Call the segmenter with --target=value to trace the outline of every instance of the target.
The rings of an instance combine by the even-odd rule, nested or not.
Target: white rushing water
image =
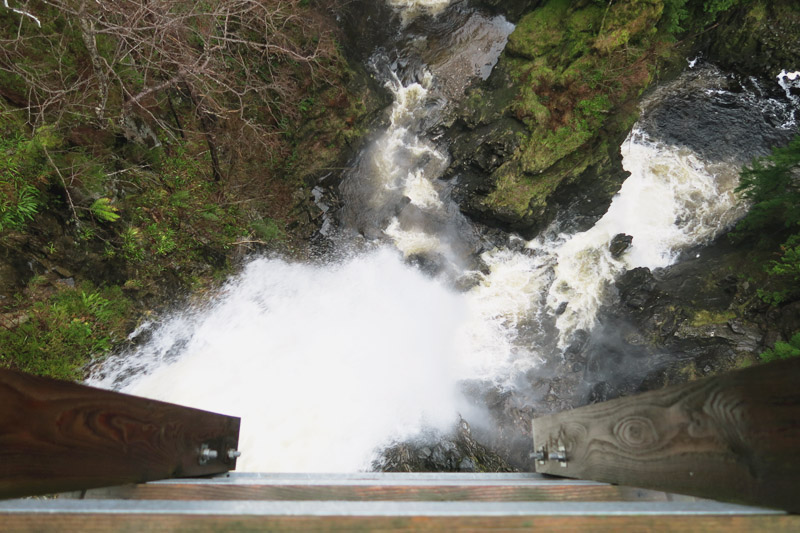
[[[577,329],[591,330],[611,282],[628,268],[669,266],[687,248],[710,241],[743,214],[734,195],[739,169],[731,163],[706,161],[690,149],[654,141],[636,127],[622,146],[623,166],[631,173],[606,213],[591,229],[573,235],[549,231],[543,237],[483,253],[488,273],[468,272],[458,258],[459,234],[448,229],[453,217],[459,217],[438,178],[449,163],[447,153],[422,134],[422,123],[439,109],[434,74],[424,70],[419,80],[404,85],[393,72],[387,82],[394,97],[388,126],[362,155],[356,172],[343,187],[355,227],[370,229],[382,242],[336,263],[310,265],[265,258],[254,259],[207,304],[187,310],[150,327],[150,340],[107,361],[88,382],[93,385],[242,417],[239,471],[350,472],[367,469],[382,447],[427,428],[448,429],[459,417],[479,416],[459,392],[464,379],[483,379],[505,387],[568,344]],[[467,292],[453,290],[451,274],[432,277],[407,264],[409,256],[428,253],[443,256],[458,275],[474,277],[476,284]],[[389,1],[410,15],[444,9],[449,1]],[[608,243],[620,232],[633,237],[632,246],[618,259],[611,256]],[[484,75],[470,66],[471,76]],[[489,42],[500,42],[494,32]]]
[[[156,331],[154,340],[121,360],[123,367],[140,366],[137,377],[122,388],[126,392],[242,417],[239,471],[356,471],[368,468],[376,447],[391,439],[413,435],[424,425],[446,429],[459,411],[456,390],[458,359],[454,343],[464,316],[463,297],[404,264],[396,252],[384,249],[349,259],[341,264],[322,266],[290,264],[278,259],[259,259],[249,264],[208,307],[174,317]],[[106,367],[107,377],[97,377],[92,384],[111,388],[118,369]]]
[[[452,0],[387,0],[388,4],[392,7],[400,10],[403,22],[407,23],[419,16],[425,14],[435,16],[441,13],[444,9],[448,7]]]
[[[707,164],[691,150],[653,142],[641,130],[634,129],[622,147],[623,165],[631,174],[613,200],[606,214],[590,230],[572,235],[561,234],[555,238],[531,240],[526,246],[539,253],[529,260],[532,270],[540,272],[545,264],[551,267],[539,285],[532,285],[531,299],[545,291],[548,312],[553,313],[565,303],[567,309],[555,320],[559,332],[560,346],[564,347],[576,329],[591,329],[595,322],[596,314],[606,295],[606,286],[625,270],[640,267],[653,269],[667,267],[676,260],[680,252],[691,246],[707,243],[730,227],[744,212],[744,207],[737,203],[734,190],[738,183],[738,168],[730,163]],[[609,248],[612,239],[619,234],[627,234],[633,238],[631,247],[618,259],[613,258]],[[490,255],[490,265],[497,261]]]
[[[122,391],[242,417],[240,471],[357,471],[367,468],[380,446],[413,435],[424,426],[445,429],[469,409],[457,390],[460,379],[481,378],[504,384],[539,362],[535,347],[516,341],[519,323],[539,314],[551,314],[564,301],[569,305],[557,322],[563,342],[575,328],[590,328],[607,284],[626,268],[667,266],[682,248],[710,238],[736,216],[731,168],[706,166],[692,152],[652,143],[644,135],[633,133],[623,147],[625,166],[632,173],[605,216],[589,231],[526,243],[532,254],[499,249],[484,255],[491,270],[472,291],[461,294],[404,263],[402,254],[385,247],[335,264],[317,266],[287,263],[277,259],[259,259],[249,264],[208,306],[180,314],[157,328],[152,341],[110,363],[90,383],[109,388],[119,376],[135,372]],[[620,231],[634,236],[632,248],[618,261],[607,252],[609,240]],[[398,237],[397,246],[408,252],[407,238],[426,243],[424,247],[436,247],[438,238],[421,231]]]

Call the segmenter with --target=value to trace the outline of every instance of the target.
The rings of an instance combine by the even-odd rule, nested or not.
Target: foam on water
[[[322,266],[292,264],[276,259],[259,259],[249,264],[240,276],[228,283],[220,296],[206,307],[177,316],[157,329],[151,342],[107,365],[89,384],[108,388],[129,369],[137,372],[122,383],[125,392],[242,417],[239,471],[353,472],[367,468],[379,445],[416,433],[424,425],[446,429],[454,421],[459,408],[456,387],[460,369],[454,341],[464,320],[464,298],[404,264],[396,252],[384,249],[334,265]]]
[[[388,4],[392,7],[400,10],[403,22],[407,23],[419,16],[425,14],[436,16],[449,6],[452,0],[387,0]]]
[[[635,128],[622,148],[624,168],[631,173],[612,202],[607,212],[590,230],[547,243],[533,241],[530,246],[554,255],[554,280],[548,292],[547,305],[554,310],[566,302],[566,311],[557,318],[562,347],[576,329],[590,329],[594,324],[597,311],[605,296],[605,286],[624,270],[638,267],[661,268],[672,264],[685,248],[708,242],[725,230],[743,213],[744,207],[738,205],[733,191],[738,183],[738,168],[730,164],[706,164],[689,149],[665,145],[652,141]],[[613,258],[609,249],[610,241],[620,232],[632,236],[632,246],[620,259]]]

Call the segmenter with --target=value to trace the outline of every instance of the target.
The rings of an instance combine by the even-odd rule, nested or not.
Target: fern
[[[36,188],[30,185],[22,185],[17,190],[14,198],[10,198],[0,190],[0,232],[9,229],[19,229],[23,227],[25,223],[33,219],[39,208],[38,192]]]
[[[117,208],[111,204],[111,200],[107,198],[97,198],[90,207],[91,213],[98,219],[108,222],[114,222],[120,218]]]

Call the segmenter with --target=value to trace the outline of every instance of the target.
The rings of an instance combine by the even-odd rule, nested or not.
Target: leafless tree
[[[92,121],[101,129],[138,115],[170,132],[192,126],[179,120],[174,99],[192,106],[196,114],[195,124],[209,143],[216,179],[220,179],[214,138],[217,131],[251,130],[251,138],[270,148],[287,123],[298,117],[297,103],[309,83],[325,83],[332,74],[331,65],[336,52],[332,37],[323,30],[301,0],[32,0],[11,5],[5,0],[6,13],[17,17],[16,27],[0,30],[0,69],[19,81],[21,86],[12,97],[28,111],[31,124],[73,117]],[[166,124],[165,116],[175,118],[175,124]]]

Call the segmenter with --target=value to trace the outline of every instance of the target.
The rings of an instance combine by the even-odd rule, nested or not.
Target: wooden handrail
[[[537,472],[561,476],[606,482],[800,512],[800,358],[756,366],[710,378],[533,419],[534,464]]]
[[[0,369],[0,498],[7,498],[85,489],[175,477],[200,476],[226,472],[235,468],[240,424],[238,418],[100,389]]]

